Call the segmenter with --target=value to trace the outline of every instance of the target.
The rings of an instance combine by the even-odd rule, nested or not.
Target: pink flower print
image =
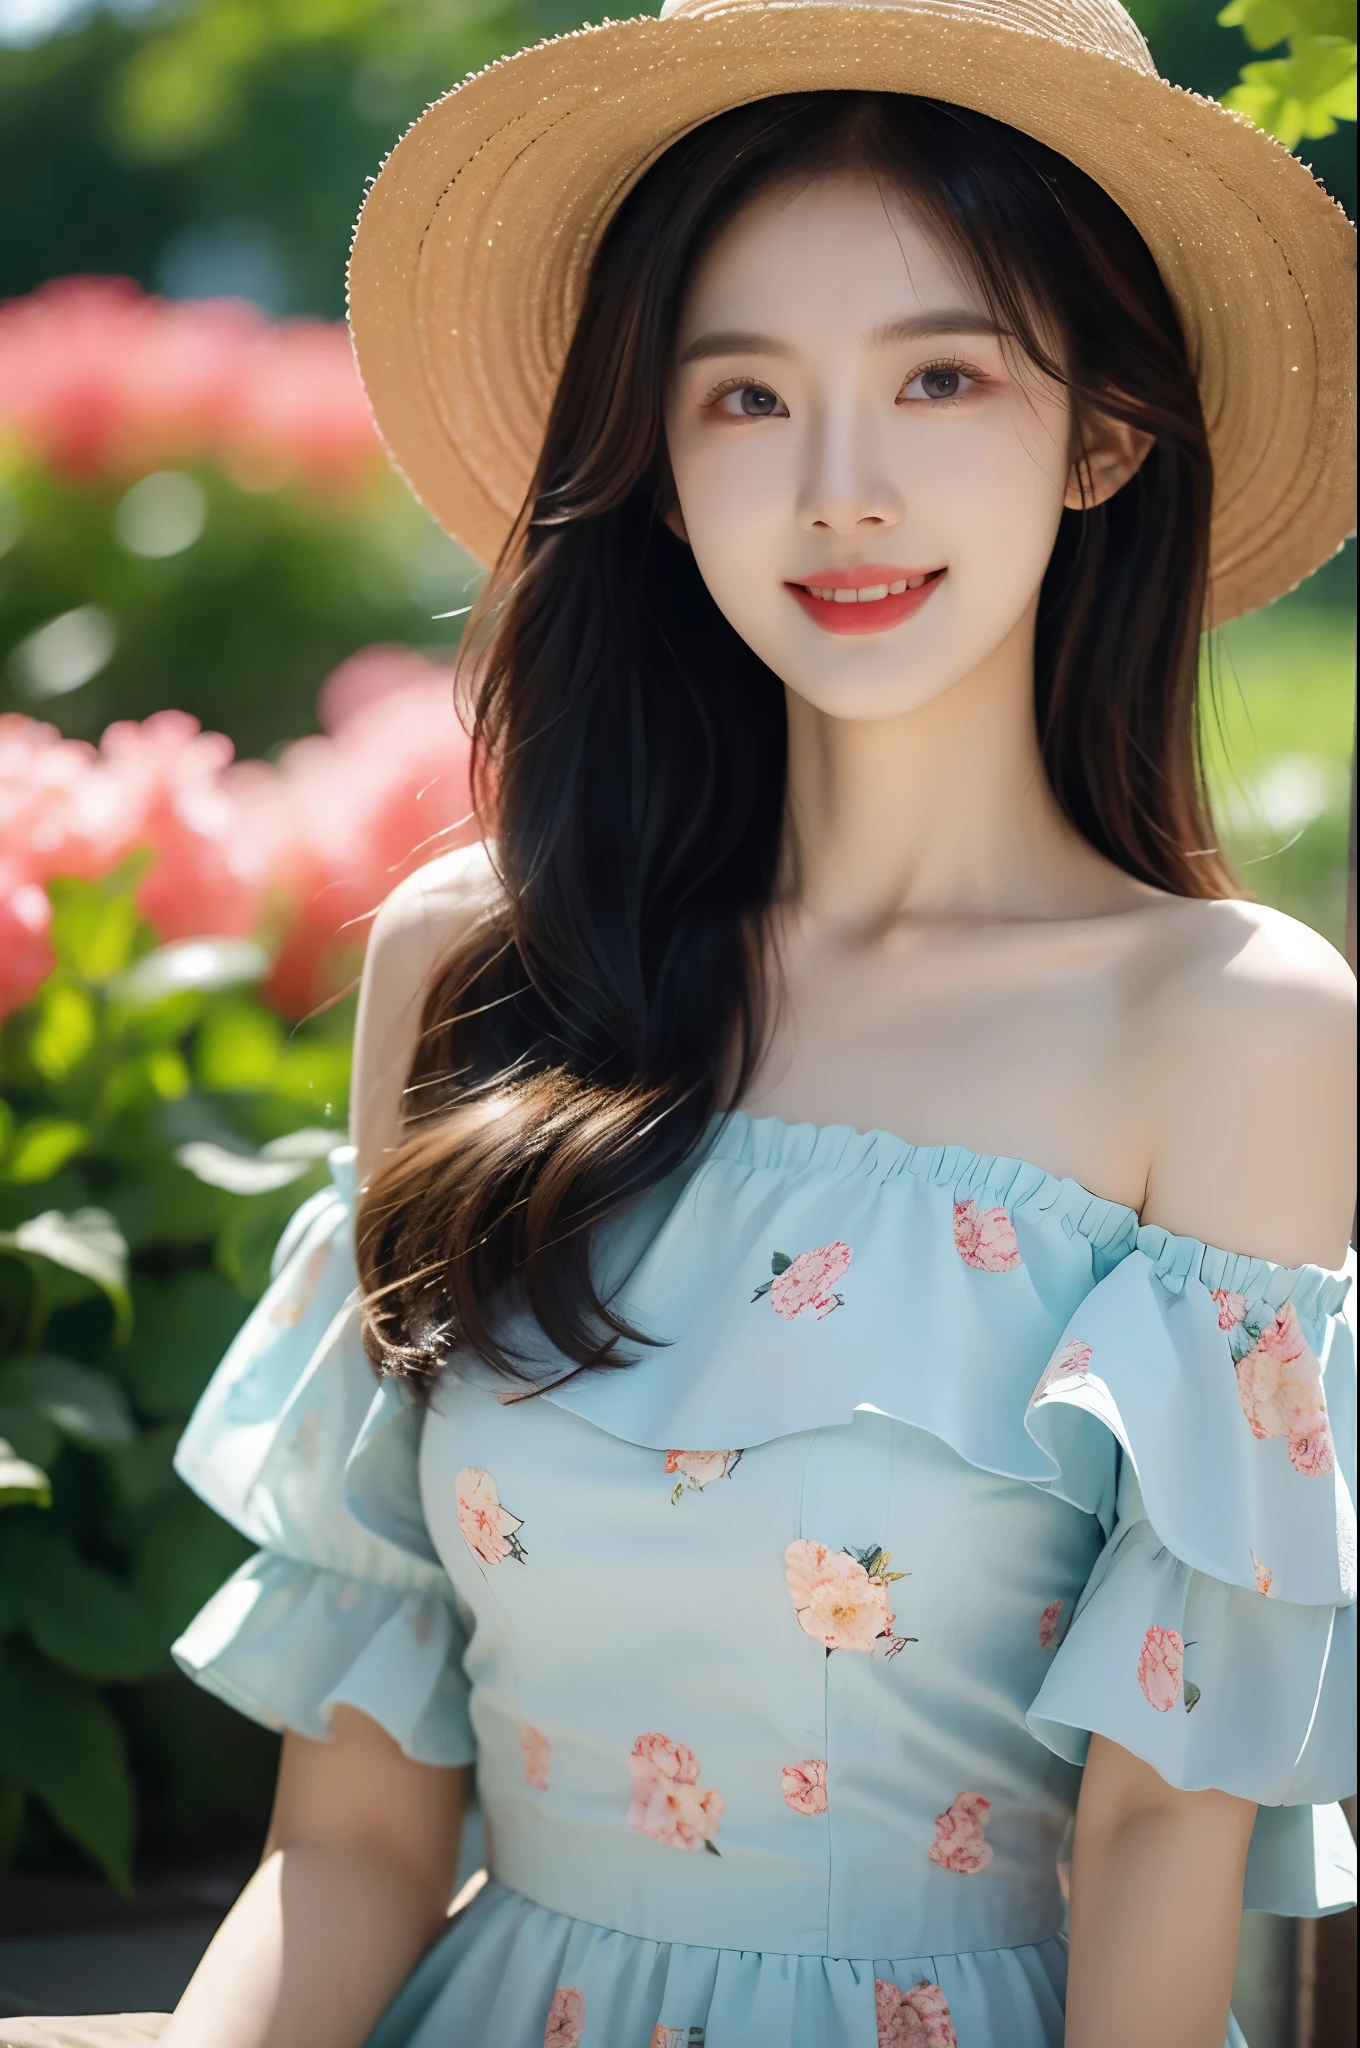
[[[977,1874],[993,1861],[994,1851],[985,1839],[984,1830],[992,1802],[981,1793],[965,1791],[960,1793],[945,1812],[937,1816],[936,1834],[928,1850],[929,1859],[944,1870],[957,1874]]]
[[[1240,1294],[1221,1290],[1212,1290],[1212,1297],[1218,1309],[1218,1326],[1221,1331],[1228,1331],[1245,1321],[1249,1305],[1246,1297]]]
[[[1327,1476],[1334,1470],[1335,1458],[1319,1363],[1304,1337],[1293,1302],[1287,1302],[1255,1337],[1254,1345],[1236,1360],[1235,1369],[1243,1412],[1256,1439],[1287,1438],[1289,1460],[1296,1470],[1307,1476]]]
[[[527,1555],[517,1535],[523,1521],[502,1508],[496,1483],[491,1474],[479,1468],[464,1467],[457,1473],[455,1481],[457,1516],[461,1533],[472,1552],[487,1566],[496,1565],[509,1558],[523,1563]]]
[[[1031,1397],[1031,1404],[1041,1400],[1055,1385],[1084,1378],[1091,1366],[1093,1354],[1090,1346],[1078,1340],[1069,1340],[1049,1361]]]
[[[541,1732],[528,1724],[520,1724],[519,1735],[523,1759],[524,1782],[532,1789],[546,1791],[550,1789],[550,1745]]]
[[[839,1240],[828,1245],[808,1250],[794,1257],[775,1251],[771,1260],[772,1279],[757,1287],[752,1298],[753,1302],[768,1293],[776,1314],[789,1322],[810,1309],[819,1321],[843,1303],[843,1298],[835,1289],[836,1282],[844,1275],[852,1259],[852,1248]]]
[[[810,1816],[826,1812],[828,1808],[826,1785],[827,1763],[823,1760],[805,1760],[800,1763],[785,1765],[781,1773],[783,1797],[790,1810],[801,1815]]]
[[[690,1747],[656,1732],[637,1737],[628,1760],[631,1790],[626,1823],[652,1840],[680,1850],[719,1854],[714,1841],[726,1803],[720,1792],[699,1789],[701,1765]]]
[[[1038,1639],[1041,1649],[1046,1650],[1054,1648],[1059,1638],[1064,1607],[1064,1600],[1056,1599],[1047,1604],[1041,1614],[1038,1627]]]
[[[1256,1589],[1264,1597],[1271,1597],[1273,1578],[1273,1571],[1262,1564],[1253,1551],[1249,1551],[1254,1570]]]
[[[803,1537],[788,1544],[785,1553],[786,1580],[800,1627],[829,1651],[843,1649],[871,1653],[881,1638],[885,1640],[887,1656],[895,1655],[910,1638],[897,1638],[892,1632],[895,1616],[888,1606],[888,1586],[906,1575],[887,1571],[892,1555],[875,1548],[858,1554],[846,1550],[834,1551]]]
[[[905,1993],[890,1981],[875,1979],[875,1996],[878,2048],[958,2048],[958,2040],[944,1993],[938,1985],[922,1980]]]
[[[554,1992],[544,2032],[544,2048],[578,2048],[584,2028],[586,2015],[583,1994],[575,1987],[560,1987]]]
[[[1021,1267],[1022,1261],[1012,1220],[1007,1210],[1000,1205],[981,1212],[975,1200],[970,1199],[953,1205],[953,1234],[956,1250],[965,1264],[980,1271],[992,1273],[1011,1272]]]
[[[686,1490],[700,1491],[714,1480],[731,1474],[743,1455],[741,1450],[697,1451],[667,1450],[664,1470],[667,1475],[681,1474],[671,1496],[672,1505],[677,1504]]]
[[[1138,1662],[1138,1682],[1149,1704],[1159,1713],[1169,1712],[1182,1699],[1184,1643],[1179,1632],[1154,1626],[1147,1629]]]

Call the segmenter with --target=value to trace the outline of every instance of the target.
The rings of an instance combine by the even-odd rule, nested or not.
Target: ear
[[[1081,511],[1099,506],[1115,495],[1137,471],[1156,442],[1150,433],[1096,412],[1085,424],[1081,451],[1071,467],[1064,499],[1066,509]]]

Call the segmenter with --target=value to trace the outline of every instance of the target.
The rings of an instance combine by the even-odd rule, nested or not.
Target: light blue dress
[[[373,1379],[358,1340],[351,1241],[352,1154],[334,1155],[334,1186],[300,1210],[279,1249],[276,1278],[203,1397],[178,1453],[187,1483],[261,1546],[191,1625],[175,1652],[192,1677],[260,1722],[323,1738],[337,1703],[362,1709],[429,1764],[476,1764],[492,1879],[420,1964],[371,2038],[386,2048],[1059,2048],[1066,1967],[1058,1861],[1090,1730],[1119,1742],[1179,1788],[1216,1787],[1259,1802],[1246,1903],[1290,1915],[1333,1911],[1355,1899],[1353,1843],[1335,1801],[1353,1788],[1355,1351],[1348,1276],[1236,1257],[1140,1224],[1133,1212],[1017,1161],[736,1114],[716,1125],[695,1160],[602,1237],[598,1269],[626,1317],[661,1341],[630,1368],[577,1376],[510,1405],[490,1372],[456,1358],[428,1412]]]

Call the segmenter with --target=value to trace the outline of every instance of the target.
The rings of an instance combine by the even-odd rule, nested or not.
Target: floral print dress
[[[301,1210],[279,1250],[276,1279],[206,1392],[178,1453],[187,1482],[261,1546],[180,1639],[178,1660],[199,1682],[264,1723],[323,1738],[338,1703],[363,1709],[421,1762],[476,1765],[490,1879],[424,1959],[373,2034],[371,2048],[886,2048],[1060,2048],[1065,1974],[1059,1856],[1091,1730],[1121,1743],[1178,1787],[1218,1787],[1259,1802],[1246,1903],[1289,1914],[1337,1910],[1354,1897],[1353,1845],[1334,1801],[1353,1789],[1354,1352],[1349,1275],[1277,1268],[1139,1225],[1132,1212],[1022,1163],[869,1134],[733,1116],[716,1125],[691,1165],[600,1236],[599,1278],[628,1318],[664,1341],[624,1371],[569,1377],[537,1339],[541,1397],[507,1405],[494,1375],[456,1355],[428,1411],[372,1380],[357,1336],[350,1243],[351,1155],[334,1157],[335,1188]]]

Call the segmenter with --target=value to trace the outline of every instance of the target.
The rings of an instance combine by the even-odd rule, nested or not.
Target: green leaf
[[[88,1144],[91,1135],[86,1125],[72,1120],[52,1117],[34,1119],[18,1129],[4,1167],[4,1176],[14,1183],[37,1184],[52,1178],[65,1164]]]
[[[68,1535],[42,1524],[18,1518],[0,1522],[0,1566],[19,1588],[17,1603],[22,1623],[49,1658],[82,1677],[102,1681],[126,1680],[151,1675],[166,1668],[169,1638],[132,1588],[109,1572],[80,1558]]]
[[[61,1081],[71,1074],[83,1061],[95,1043],[97,1027],[93,1003],[85,990],[60,982],[52,982],[40,997],[37,1022],[28,1042],[29,1056],[34,1066],[48,1081]]]
[[[173,1457],[181,1431],[181,1423],[175,1422],[161,1427],[144,1430],[133,1443],[109,1452],[107,1461],[122,1507],[138,1515],[183,1493],[183,1486],[173,1469]]]
[[[37,1466],[20,1457],[7,1439],[0,1437],[0,1508],[22,1505],[46,1508],[51,1505],[51,1486],[47,1474]]]
[[[162,1001],[168,995],[191,991],[211,993],[260,980],[268,970],[269,956],[260,945],[245,939],[207,938],[180,941],[161,946],[141,956],[119,979],[110,993],[132,1006],[144,1009]]]
[[[1253,49],[1265,50],[1294,35],[1334,36],[1355,39],[1357,14],[1356,0],[1233,0],[1216,17],[1219,24],[1226,27],[1239,26]]]
[[[187,1499],[159,1516],[139,1551],[134,1577],[134,1587],[146,1611],[154,1616],[166,1642],[174,1640],[254,1549],[248,1540],[198,1501]]]
[[[289,1185],[307,1171],[308,1161],[267,1159],[257,1155],[238,1154],[210,1141],[191,1141],[177,1148],[174,1156],[179,1165],[207,1184],[232,1194],[250,1196],[269,1193]]]
[[[240,1292],[221,1274],[208,1268],[191,1268],[157,1280],[138,1278],[133,1284],[135,1335],[120,1357],[120,1372],[139,1408],[154,1418],[180,1420],[186,1418],[244,1319],[248,1305]]]
[[[50,936],[59,964],[84,981],[100,984],[121,973],[130,963],[138,926],[138,914],[128,874],[109,877],[104,883],[65,878],[53,881],[47,889],[54,909]]]
[[[55,1463],[61,1448],[61,1434],[54,1423],[45,1416],[23,1408],[4,1405],[0,1395],[0,1438],[5,1439],[16,1456],[46,1471]]]
[[[281,1020],[258,1004],[229,1004],[208,1015],[198,1033],[195,1051],[196,1078],[204,1088],[216,1092],[264,1091],[273,1085],[285,1037]]]
[[[1337,121],[1356,119],[1356,44],[1295,38],[1288,58],[1244,66],[1241,84],[1224,95],[1224,104],[1246,115],[1292,150],[1301,139],[1320,139],[1335,132]]]
[[[82,1448],[101,1450],[131,1443],[137,1434],[123,1389],[103,1374],[72,1360],[52,1354],[16,1360],[0,1368],[0,1403],[42,1416]]]
[[[131,1308],[127,1285],[127,1246],[114,1220],[105,1210],[89,1207],[68,1214],[52,1209],[25,1221],[12,1231],[0,1231],[0,1251],[9,1251],[25,1260],[43,1285],[42,1269],[46,1266],[81,1277],[105,1293],[114,1308],[118,1335],[124,1338],[130,1329]],[[55,1299],[68,1298],[60,1290]]]
[[[29,1645],[17,1638],[0,1645],[0,1767],[28,1792],[42,1799],[63,1831],[89,1855],[121,1893],[131,1890],[130,1864],[134,1821],[134,1795],[122,1733],[112,1715],[93,1689],[59,1670]]]
[[[1185,1710],[1188,1714],[1201,1698],[1201,1689],[1191,1681],[1186,1680],[1183,1684],[1183,1697]]]
[[[779,1251],[775,1251],[771,1259],[771,1270],[776,1277],[786,1271],[793,1262],[790,1256]]]

